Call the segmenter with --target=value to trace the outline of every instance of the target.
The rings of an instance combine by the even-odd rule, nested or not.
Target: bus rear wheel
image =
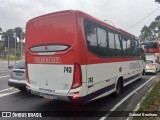
[[[115,97],[119,96],[122,90],[122,81],[119,79],[116,86],[116,92],[115,90],[114,96],[117,96]]]

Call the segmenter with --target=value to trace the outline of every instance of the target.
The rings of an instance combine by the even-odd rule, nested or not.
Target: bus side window
[[[115,38],[116,50],[116,56],[120,56],[121,58],[122,54],[122,50],[121,37],[117,34],[115,34]]]
[[[90,51],[95,54],[98,54],[97,43],[97,31],[96,26],[90,23],[86,24],[86,25],[85,29],[86,27],[86,32],[87,44],[89,51]]]
[[[115,44],[114,37],[114,33],[110,32],[108,32],[108,36],[109,44],[109,52],[110,56],[115,56]]]
[[[139,44],[138,40],[135,40],[136,44],[135,48],[136,46],[136,56],[139,56]]]
[[[123,56],[127,56],[127,39],[126,38],[122,38],[123,51]]]
[[[132,55],[134,56],[138,56],[139,52],[138,51],[139,45],[138,44],[138,40],[134,39],[133,38],[131,45],[132,43]]]
[[[108,56],[109,52],[108,54],[108,48],[107,35],[106,30],[98,27],[97,29],[98,43],[98,51],[99,49],[98,55],[103,57]]]
[[[135,40],[132,39],[131,42],[131,50],[132,56],[136,56],[136,44]]]
[[[131,56],[131,40],[127,38],[127,56]]]

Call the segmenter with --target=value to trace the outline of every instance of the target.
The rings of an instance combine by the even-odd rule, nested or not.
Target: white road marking
[[[107,114],[104,116],[100,118],[100,120],[104,120],[108,117],[111,112],[113,111],[118,107],[125,101],[135,93],[143,87],[155,77],[156,75],[152,77],[146,82],[133,91],[124,98],[119,102],[111,109],[108,111],[111,111],[109,114]]]
[[[0,97],[8,96],[9,95],[19,92],[19,89],[18,91],[10,92],[11,93],[6,93],[0,94]]]
[[[13,87],[11,87],[6,89],[0,90],[0,92],[2,92],[7,91],[11,89],[13,89]]]
[[[5,76],[1,76],[0,78],[9,77],[11,75],[7,75]]]
[[[105,120],[107,118],[105,117],[101,117],[101,119],[99,120]]]

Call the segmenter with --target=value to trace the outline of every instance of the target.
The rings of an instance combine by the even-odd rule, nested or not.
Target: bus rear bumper
[[[49,99],[58,100],[69,102],[76,103],[85,103],[87,102],[83,100],[83,97],[81,97],[74,99],[73,96],[60,95],[56,94],[48,94],[39,92],[34,90],[28,89],[27,92],[28,90],[30,94],[41,97]]]
[[[50,99],[56,100],[69,101],[68,97],[64,95],[52,94],[44,93],[37,91],[33,90],[29,90],[31,94],[45,98]]]
[[[78,97],[75,97],[73,93],[75,92],[71,91],[73,92],[70,91],[69,93],[65,94],[50,93],[49,91],[48,93],[44,92],[46,93],[39,91],[39,88],[31,85],[27,82],[26,85],[27,90],[30,94],[45,98],[50,99],[56,100],[60,100],[69,102],[78,103],[86,103],[86,99],[83,99],[86,97],[82,96],[80,98],[79,94]]]

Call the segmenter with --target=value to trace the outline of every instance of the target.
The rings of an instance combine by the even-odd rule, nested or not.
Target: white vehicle
[[[160,67],[159,56],[156,55],[158,54],[149,54],[151,55],[146,55],[146,68],[145,72],[148,73],[153,73],[157,74],[158,71],[160,71]]]

